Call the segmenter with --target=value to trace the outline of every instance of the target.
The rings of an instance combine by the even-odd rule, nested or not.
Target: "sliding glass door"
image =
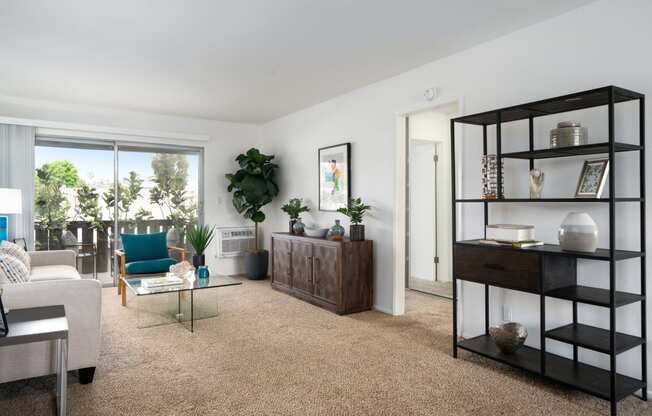
[[[180,247],[187,247],[186,234],[188,227],[200,221],[200,170],[201,154],[198,150],[160,147],[154,148],[118,145],[118,187],[119,201],[117,209],[118,229],[122,233],[143,233],[166,232],[168,244]]]
[[[35,155],[35,245],[37,250],[72,249],[78,254],[78,267],[84,278],[98,278],[105,285],[115,285],[117,281],[114,260],[114,250],[122,247],[120,233],[141,233],[166,232],[169,244],[187,248],[186,235],[188,227],[202,220],[202,191],[203,153],[201,148],[170,146],[154,146],[116,142],[41,138],[37,139]]]

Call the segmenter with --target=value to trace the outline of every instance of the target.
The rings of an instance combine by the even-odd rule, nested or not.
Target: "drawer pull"
[[[505,267],[503,265],[490,263],[485,263],[484,266],[486,268],[494,270],[503,271],[505,270]]]

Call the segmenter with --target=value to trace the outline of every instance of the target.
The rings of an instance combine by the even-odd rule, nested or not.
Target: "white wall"
[[[0,118],[6,117],[88,125],[122,129],[129,131],[177,132],[181,138],[187,135],[207,136],[208,140],[192,140],[135,138],[138,140],[181,145],[188,145],[204,147],[204,175],[205,223],[221,226],[233,226],[246,224],[232,207],[230,196],[226,191],[226,181],[223,174],[234,170],[237,166],[234,160],[237,154],[251,147],[260,145],[260,127],[253,125],[220,122],[201,119],[178,117],[94,107],[65,104],[0,96]],[[219,273],[231,274],[243,272],[239,259],[216,259],[217,243],[214,243],[207,254],[207,264]]]
[[[278,155],[281,166],[281,196],[273,208],[265,230],[284,230],[287,218],[278,210],[280,202],[295,196],[308,198],[313,208],[312,217],[323,224],[330,224],[336,215],[314,211],[317,194],[317,148],[347,141],[352,142],[352,193],[368,201],[374,207],[373,216],[366,221],[368,237],[375,242],[375,305],[379,310],[392,311],[394,255],[392,222],[394,218],[396,114],[423,105],[422,91],[436,85],[447,99],[463,97],[466,114],[611,84],[647,93],[652,92],[652,56],[647,52],[652,34],[652,2],[644,0],[599,1],[561,16],[331,100],[264,125],[263,138],[267,149]],[[555,242],[555,232],[566,212],[587,206],[558,205],[554,207],[534,206],[516,209],[509,222],[535,222],[540,238]],[[478,132],[465,128],[464,185],[465,196],[479,196],[479,153],[481,149]],[[571,193],[576,181],[578,166],[558,161],[544,167],[549,173],[544,194]],[[481,291],[469,284],[462,293],[470,300],[463,303],[463,334],[470,335],[479,333],[483,326]],[[510,293],[504,298],[514,306],[514,317],[528,325],[531,335],[528,342],[538,346],[537,313],[536,302],[522,294]],[[617,237],[621,247],[636,246],[637,227],[634,214],[629,222],[621,211],[618,218],[622,230]],[[463,210],[464,238],[480,235],[482,223],[481,207]],[[580,277],[596,285],[605,285],[605,265],[581,262]],[[619,328],[637,333],[638,307],[632,306],[619,311]],[[556,312],[552,314],[548,326],[570,321],[570,305],[550,300],[547,305]],[[619,287],[634,290],[638,288],[634,265],[619,265]],[[526,192],[526,176],[516,176],[512,167],[507,166],[507,192]],[[629,374],[638,375],[639,353],[635,350],[619,359],[619,368]],[[595,308],[580,310],[580,318],[588,322],[607,324],[607,314]],[[621,162],[617,170],[619,184],[630,182],[635,189],[637,176]],[[609,239],[605,229],[606,207],[596,207],[590,212],[602,226],[601,241],[603,245]],[[537,143],[543,146],[554,120],[537,121]],[[619,121],[628,123],[617,130],[629,140],[633,140],[633,120],[621,115]],[[604,125],[590,124],[593,138],[604,137]],[[516,141],[525,139],[528,130],[507,130]],[[585,123],[594,120],[594,115],[581,116]],[[494,220],[500,220],[500,212],[494,212]],[[593,361],[604,357],[585,357]],[[648,105],[648,119],[652,116]]]

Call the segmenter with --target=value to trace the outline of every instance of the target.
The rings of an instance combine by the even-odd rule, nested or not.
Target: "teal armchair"
[[[118,262],[118,269],[120,272],[118,284],[118,294],[122,296],[123,307],[126,303],[125,283],[124,280],[129,274],[148,274],[168,272],[170,267],[178,262],[186,260],[186,252],[183,248],[173,247],[168,247],[166,240],[166,233],[162,232],[160,233],[142,234],[121,234],[123,250],[116,250],[116,258]],[[169,252],[177,252],[180,258],[178,259],[172,257]]]

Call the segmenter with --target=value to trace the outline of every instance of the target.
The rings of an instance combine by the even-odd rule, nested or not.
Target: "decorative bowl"
[[[306,226],[304,230],[306,236],[313,237],[321,238],[325,238],[326,235],[328,231],[328,228],[316,227],[310,227]]]
[[[491,327],[489,330],[490,335],[501,351],[505,354],[513,354],[523,345],[528,335],[527,330],[524,325],[514,322],[511,322]]]

